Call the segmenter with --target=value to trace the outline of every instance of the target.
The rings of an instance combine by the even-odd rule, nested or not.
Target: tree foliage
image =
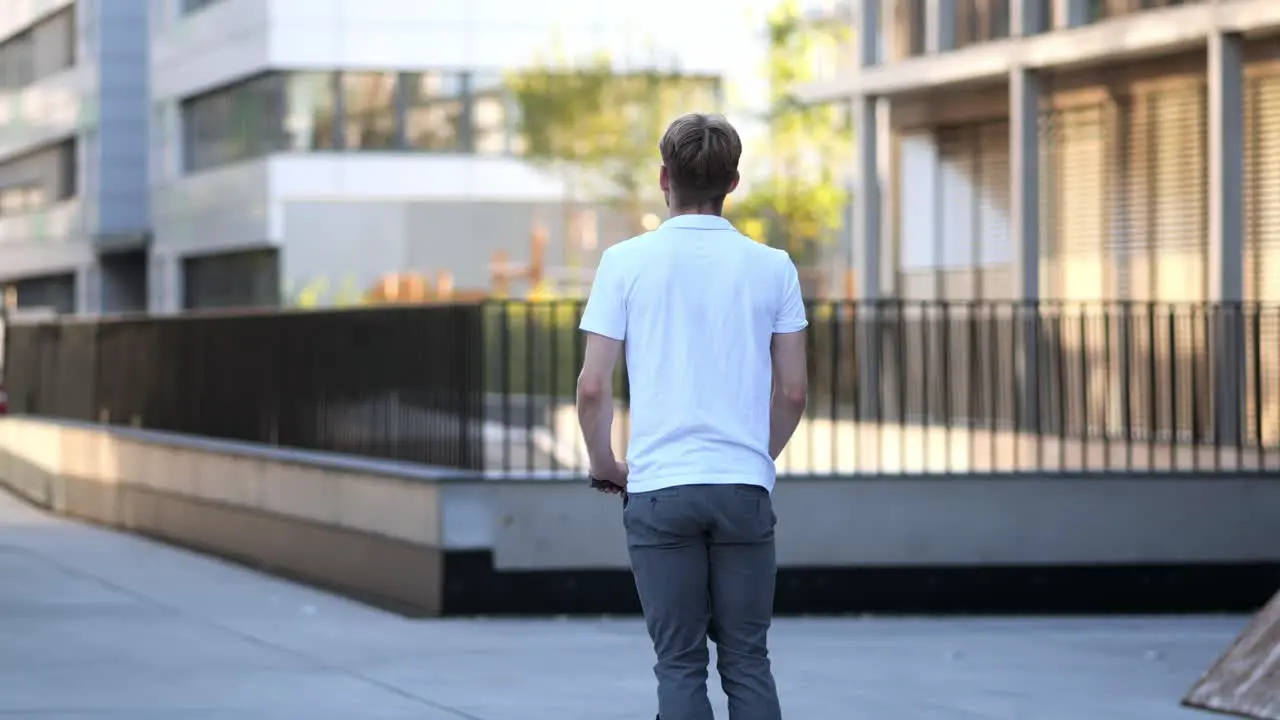
[[[800,85],[817,80],[822,61],[846,46],[850,31],[846,26],[806,21],[796,0],[786,0],[768,15],[768,50],[766,71],[770,89],[765,146],[759,151],[763,167],[748,176],[748,194],[730,206],[728,212],[741,229],[769,243],[786,248],[798,262],[809,263],[842,225],[849,198],[843,178],[843,169],[851,156],[852,136],[847,108],[829,105],[806,105],[798,101],[794,93]]]
[[[669,120],[686,111],[706,111],[718,105],[719,79],[683,73],[676,69],[619,69],[608,55],[600,54],[585,62],[571,62],[561,56],[509,74],[507,81],[519,115],[519,132],[527,159],[555,170],[576,190],[586,193],[590,199],[614,204],[638,224],[646,206],[657,201],[658,142]]]

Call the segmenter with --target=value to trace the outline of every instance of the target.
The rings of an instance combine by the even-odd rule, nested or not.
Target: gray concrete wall
[[[242,163],[191,176],[180,181],[157,184],[152,200],[155,249],[159,255],[178,257],[194,252],[215,253],[261,246],[272,242],[270,166],[264,161]]]
[[[478,479],[460,472],[237,443],[11,417],[0,419],[0,482],[43,504],[128,527],[129,520],[108,492],[133,487],[183,500],[189,514],[206,503],[378,535],[443,551],[491,550],[498,570],[622,569],[627,565],[618,498],[590,492],[581,482]],[[779,561],[782,567],[1044,566],[1104,564],[1252,563],[1280,561],[1280,483],[1270,477],[1159,476],[1101,479],[1066,473],[1017,479],[955,476],[781,481],[776,492]],[[98,498],[77,511],[58,504],[71,491]]]
[[[966,478],[855,480],[781,480],[775,494],[779,563],[784,567],[866,567],[1119,564],[1280,561],[1280,483],[1270,479],[1197,478],[1109,480],[1064,476],[1021,480]],[[447,548],[493,549],[496,567],[511,570],[628,567],[618,498],[591,493],[574,483],[515,483],[443,485],[441,491],[443,545]]]

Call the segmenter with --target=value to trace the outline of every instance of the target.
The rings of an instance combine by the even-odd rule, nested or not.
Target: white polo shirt
[[[604,251],[580,325],[581,330],[624,341],[631,398],[628,492],[641,493],[686,484],[756,484],[772,491],[777,470],[769,454],[772,365],[770,349],[772,334],[801,331],[807,324],[796,268],[786,252],[751,241],[720,216],[681,215],[664,222],[657,230],[623,242]]]

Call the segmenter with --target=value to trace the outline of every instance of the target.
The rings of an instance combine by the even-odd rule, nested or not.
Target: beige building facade
[[[1240,301],[1280,302],[1280,42],[1280,4],[1271,0],[1123,0],[855,0],[855,21],[861,30],[858,54],[844,72],[804,90],[810,102],[853,102],[858,131],[855,170],[858,200],[851,244],[862,298],[1183,302]]]

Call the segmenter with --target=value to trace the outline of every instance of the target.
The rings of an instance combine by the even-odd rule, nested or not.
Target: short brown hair
[[[673,193],[682,204],[698,204],[723,201],[737,175],[742,146],[738,133],[722,114],[688,113],[674,120],[668,127],[659,144],[660,153],[670,181]]]

